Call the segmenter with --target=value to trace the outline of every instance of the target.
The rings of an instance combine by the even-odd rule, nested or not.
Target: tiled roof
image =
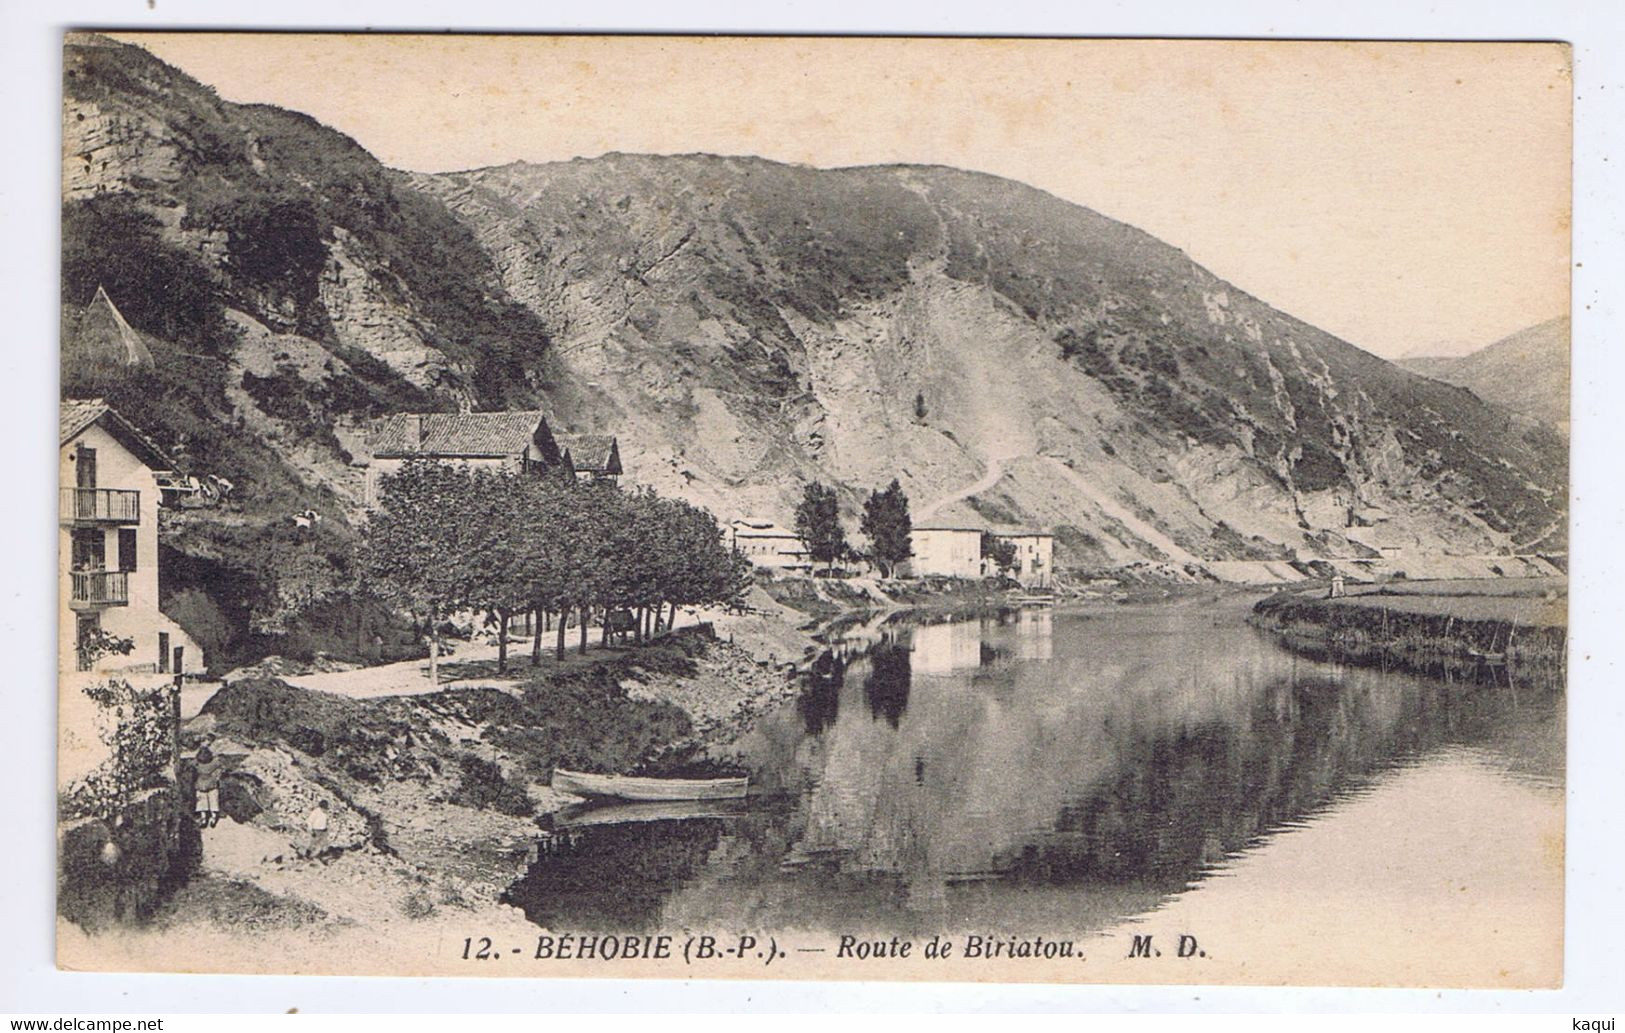
[[[101,399],[72,399],[62,401],[60,405],[60,429],[59,444],[65,443],[87,428],[104,414],[111,411],[109,406]]]
[[[173,468],[173,461],[154,443],[102,399],[69,399],[61,401],[59,409],[59,445],[64,445],[87,429],[105,418],[104,428],[153,470],[168,470]]]
[[[576,471],[619,475],[622,471],[619,462],[617,438],[606,435],[568,435],[557,438],[560,449],[570,453],[573,467]]]
[[[385,419],[374,435],[372,445],[374,455],[387,457],[414,456],[504,457],[522,455],[533,441],[539,428],[546,434],[545,414],[539,410],[489,413],[458,413],[396,414]],[[413,429],[413,420],[418,421],[416,434]]]

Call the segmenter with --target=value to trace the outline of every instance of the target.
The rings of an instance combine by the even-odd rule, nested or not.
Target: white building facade
[[[911,568],[914,576],[943,576],[975,579],[982,576],[981,529],[968,527],[915,527],[911,533]]]
[[[811,554],[804,541],[794,532],[765,519],[743,518],[732,521],[729,526],[731,546],[757,567],[807,572],[812,566]]]
[[[160,611],[158,529],[160,494],[158,474],[169,470],[169,460],[135,428],[99,399],[62,402],[59,467],[59,671],[175,674],[202,671],[205,659],[195,640]]]

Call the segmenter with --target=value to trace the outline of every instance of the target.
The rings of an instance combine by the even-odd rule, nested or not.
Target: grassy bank
[[[1256,604],[1250,621],[1279,634],[1292,646],[1351,660],[1379,660],[1430,672],[1442,665],[1475,667],[1490,663],[1529,673],[1560,675],[1564,669],[1567,634],[1566,581],[1560,578],[1470,581],[1395,582],[1379,587],[1360,587],[1341,597],[1328,599],[1324,590],[1279,593]]]

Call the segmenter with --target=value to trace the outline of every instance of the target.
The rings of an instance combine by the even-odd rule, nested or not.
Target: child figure
[[[199,828],[212,827],[217,824],[220,816],[220,783],[225,761],[214,753],[210,745],[204,744],[198,751],[196,757],[196,819]]]
[[[308,840],[306,856],[311,859],[319,860],[329,846],[329,817],[325,800],[319,799],[307,818]]]

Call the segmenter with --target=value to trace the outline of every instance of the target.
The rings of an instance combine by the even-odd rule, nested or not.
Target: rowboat
[[[673,779],[591,774],[555,768],[550,785],[556,790],[584,797],[610,798],[633,801],[710,800],[743,798],[747,793],[748,779],[744,777],[704,779]]]
[[[680,821],[707,818],[730,818],[745,813],[747,805],[725,800],[687,800],[624,802],[605,802],[601,805],[585,804],[575,805],[558,813],[555,827],[562,830],[592,826],[634,824],[668,821]]]

